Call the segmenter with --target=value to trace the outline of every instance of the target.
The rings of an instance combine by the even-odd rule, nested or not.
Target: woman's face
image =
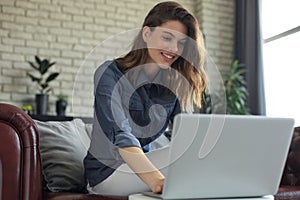
[[[172,63],[177,60],[180,55],[182,54],[187,37],[187,29],[185,25],[178,21],[169,21],[159,26],[155,27],[153,31],[150,30],[150,27],[146,26],[143,29],[143,38],[147,45],[149,56],[147,63],[157,63],[161,68],[166,69],[171,67]]]

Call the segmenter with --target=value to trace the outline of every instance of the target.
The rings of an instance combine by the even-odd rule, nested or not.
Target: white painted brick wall
[[[206,44],[209,56],[210,56],[219,69],[223,71],[228,69],[230,66],[233,58],[234,38],[234,0],[201,0],[200,3],[195,6],[200,26],[206,38]]]
[[[115,46],[122,51],[124,40],[105,42],[109,37],[131,29],[140,27],[146,14],[159,0],[152,1],[146,0],[26,0],[0,0],[0,102],[6,102],[21,106],[25,104],[30,104],[34,106],[34,98],[36,91],[36,85],[31,82],[30,78],[26,76],[26,72],[33,72],[27,61],[34,61],[34,55],[38,55],[44,58],[49,58],[57,63],[50,71],[57,71],[61,73],[57,79],[49,84],[54,88],[50,98],[50,114],[55,114],[55,106],[56,96],[61,93],[69,96],[67,114],[79,116],[92,116],[93,104],[92,92],[93,88],[93,72],[99,61],[109,57],[117,51],[112,51],[111,47]],[[179,2],[186,6],[198,19],[201,27],[206,36],[206,42],[209,53],[221,68],[226,68],[232,60],[233,48],[233,39],[234,5],[233,0],[180,0]],[[95,47],[102,44],[104,48],[96,49],[95,54],[89,54]]]

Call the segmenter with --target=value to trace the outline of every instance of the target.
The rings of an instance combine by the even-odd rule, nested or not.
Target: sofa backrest
[[[39,150],[39,139],[37,129],[32,119],[24,112],[19,108],[13,105],[0,103],[0,158],[2,170],[0,172],[1,185],[0,185],[2,193],[0,199],[38,200],[42,198],[42,187],[41,162]]]
[[[285,166],[284,171],[281,182],[281,185],[299,186],[300,184],[300,127],[295,127],[294,130],[294,134],[291,143],[288,155]]]

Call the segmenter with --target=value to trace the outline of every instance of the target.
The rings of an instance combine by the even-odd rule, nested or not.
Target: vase
[[[57,100],[56,103],[56,112],[58,116],[65,116],[65,112],[67,107],[67,101],[65,100]]]
[[[48,104],[49,96],[48,94],[36,94],[36,113],[39,115],[47,115],[48,108]]]

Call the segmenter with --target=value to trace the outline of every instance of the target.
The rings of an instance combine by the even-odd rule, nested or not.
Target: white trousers
[[[102,182],[98,184],[93,187],[87,186],[89,193],[94,194],[108,195],[121,196],[127,196],[131,194],[141,193],[142,192],[151,191],[151,189],[131,170],[127,164],[123,164],[116,169],[114,173]],[[169,151],[169,146],[164,147],[145,154],[149,159],[162,173],[165,177],[167,171]]]

